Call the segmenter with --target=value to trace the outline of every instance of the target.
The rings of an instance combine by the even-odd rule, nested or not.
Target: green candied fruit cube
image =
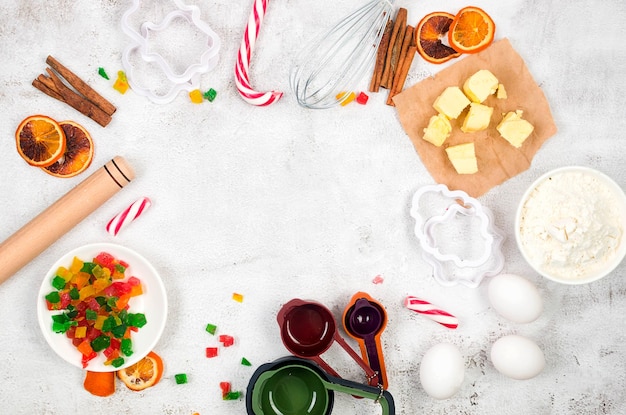
[[[52,331],[56,333],[64,333],[66,332],[68,328],[65,323],[53,322],[52,327]]]
[[[124,363],[124,359],[123,357],[119,357],[115,359],[111,362],[111,364],[112,366],[116,368],[117,368],[123,365]]]
[[[96,320],[97,316],[98,315],[96,311],[90,309],[86,309],[85,312],[85,319],[88,320]]]
[[[216,97],[217,93],[213,88],[211,88],[203,94],[203,97],[211,102],[213,102]]]
[[[86,272],[84,273],[92,274],[92,271],[96,264],[92,262],[84,262],[82,268],[81,267],[81,272]]]
[[[112,333],[115,338],[122,339],[126,332],[127,327],[125,324],[121,324],[111,328],[110,332]]]
[[[78,289],[76,287],[72,287],[69,292],[70,298],[73,300],[77,300],[80,298],[80,294]]]
[[[99,352],[105,350],[110,344],[110,337],[105,335],[101,335],[92,340],[91,342],[91,346],[94,352]]]
[[[127,356],[131,356],[133,354],[132,345],[132,340],[129,338],[125,338],[121,340],[121,344],[120,348],[122,353]]]
[[[242,357],[241,362],[242,365],[245,366],[252,366],[250,362],[244,357]]]
[[[217,326],[209,323],[206,327],[206,331],[212,335],[215,335],[217,328]]]
[[[223,399],[226,400],[238,400],[241,396],[241,392],[239,391],[231,391],[225,394],[224,393]]]
[[[184,373],[179,373],[181,374],[176,374],[175,377],[176,384],[185,384],[188,382],[187,375]]]
[[[52,286],[58,290],[60,290],[64,288],[66,283],[65,279],[58,275],[54,277],[51,283]]]
[[[147,322],[145,315],[142,313],[128,313],[127,318],[127,322],[129,326],[140,328],[144,326],[148,323]]]
[[[108,75],[103,67],[99,67],[98,70],[99,75],[103,77],[104,79],[108,80],[110,79]]]
[[[55,291],[53,291],[46,295],[45,298],[48,301],[53,304],[60,302],[60,296],[59,292]]]

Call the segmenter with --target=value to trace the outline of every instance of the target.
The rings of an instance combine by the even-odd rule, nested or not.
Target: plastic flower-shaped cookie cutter
[[[455,285],[460,283],[470,287],[477,287],[485,276],[495,275],[503,269],[504,261],[501,249],[504,238],[502,232],[495,227],[491,212],[478,201],[460,190],[451,191],[443,184],[422,187],[414,195],[410,214],[415,220],[415,233],[420,243],[424,259],[433,266],[433,273],[436,280],[443,285]]]
[[[135,14],[141,7],[141,0],[133,0],[132,6],[123,14],[121,24],[123,32],[131,38],[132,42],[124,51],[122,57],[122,64],[125,70],[129,84],[133,90],[142,96],[146,96],[156,103],[165,103],[170,102],[182,91],[190,91],[198,88],[200,75],[209,71],[217,65],[218,55],[221,45],[220,37],[200,18],[200,9],[193,5],[186,5],[179,0],[174,0],[177,9],[166,15],[159,24],[148,21],[142,23],[138,31],[133,28],[130,22],[131,15]],[[151,34],[168,30],[172,27],[172,23],[178,19],[183,19],[208,38],[198,60],[190,64],[181,72],[175,70],[171,62],[165,59],[163,55],[153,51],[151,40]],[[139,81],[135,66],[131,62],[133,56],[139,56],[144,62],[161,71],[165,76],[167,92],[162,93],[156,91],[154,85],[149,86]]]

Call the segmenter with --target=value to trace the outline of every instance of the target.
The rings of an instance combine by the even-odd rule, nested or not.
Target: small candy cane
[[[277,101],[282,97],[283,93],[278,91],[262,92],[255,91],[250,84],[248,72],[249,68],[251,55],[255,42],[259,35],[259,31],[266,11],[269,0],[255,0],[244,34],[238,53],[235,69],[235,83],[240,94],[245,101],[253,105],[262,106],[267,106],[272,104]]]
[[[430,319],[450,329],[456,329],[458,326],[458,319],[454,316],[447,312],[439,309],[428,302],[412,296],[408,296],[405,301],[405,306],[409,309],[424,315]]]
[[[106,226],[106,230],[109,234],[116,236],[120,230],[124,228],[142,214],[144,210],[151,206],[151,202],[149,198],[145,197],[142,197],[129,206],[123,211],[110,220]]]

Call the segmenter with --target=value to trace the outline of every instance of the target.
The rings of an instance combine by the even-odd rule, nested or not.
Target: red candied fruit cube
[[[356,99],[357,103],[364,105],[366,104],[369,98],[368,95],[363,92],[360,92]]]
[[[224,347],[228,347],[233,345],[234,343],[234,339],[232,336],[228,335],[220,335],[218,339],[223,345]]]
[[[96,297],[90,297],[86,303],[86,307],[92,310],[97,312],[100,308],[100,304],[98,302],[95,298]],[[85,306],[82,305],[86,302],[82,302],[76,307],[78,308],[79,306],[84,309],[78,311],[84,311]]]
[[[220,388],[222,392],[222,395],[223,397],[227,395],[231,390],[231,386],[230,382],[220,382]]]
[[[218,354],[218,348],[216,347],[207,347],[205,351],[207,359],[208,358],[212,358],[217,356]]]
[[[113,297],[121,297],[122,295],[130,293],[132,288],[130,284],[126,282],[118,282],[113,283],[104,290],[105,295]]]
[[[114,270],[115,260],[115,259],[111,254],[104,252],[99,253],[94,259],[94,261],[102,267],[104,267],[108,268],[112,271]]]
[[[127,282],[131,287],[134,286],[140,285],[141,283],[141,282],[138,277],[133,276],[129,278]]]
[[[68,291],[64,291],[60,293],[60,308],[62,309],[66,309],[67,307],[71,302],[71,298]]]

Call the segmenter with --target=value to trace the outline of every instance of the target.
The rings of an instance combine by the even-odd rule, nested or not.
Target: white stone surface
[[[222,401],[218,382],[231,381],[234,390],[245,390],[255,366],[288,354],[281,342],[275,316],[281,305],[295,296],[320,301],[338,316],[354,292],[364,290],[387,306],[389,321],[382,338],[391,391],[399,414],[624,414],[626,405],[626,262],[607,278],[586,286],[560,286],[532,273],[516,247],[513,235],[514,211],[524,190],[536,177],[555,167],[577,164],[600,169],[626,188],[626,169],[623,161],[626,55],[626,3],[619,1],[544,2],[535,0],[452,2],[428,0],[395,2],[409,9],[410,24],[436,9],[454,13],[469,3],[484,7],[497,22],[497,38],[508,37],[548,97],[559,132],[541,148],[528,171],[491,190],[479,200],[493,211],[498,225],[507,232],[505,272],[522,274],[538,285],[546,306],[539,320],[523,325],[506,322],[489,306],[485,283],[476,289],[442,287],[434,281],[414,239],[409,211],[411,196],[420,186],[433,183],[400,125],[394,108],[385,105],[386,93],[371,96],[368,105],[315,111],[298,107],[289,88],[288,73],[293,56],[311,35],[362,4],[362,0],[271,1],[254,54],[251,77],[255,87],[285,91],[282,101],[268,108],[251,107],[238,96],[233,81],[234,62],[252,1],[193,1],[222,40],[219,65],[201,78],[201,87],[218,91],[216,102],[193,105],[183,94],[169,105],[157,105],[131,91],[121,96],[96,72],[100,65],[113,75],[121,68],[121,53],[128,41],[120,30],[120,20],[131,1],[93,0],[19,1],[0,4],[1,96],[0,187],[0,241],[6,238],[116,154],[126,157],[136,170],[137,179],[0,287],[1,320],[0,341],[0,412],[8,414],[245,414],[245,401]],[[113,397],[99,399],[82,389],[84,373],[53,354],[40,332],[36,315],[36,294],[45,271],[64,253],[80,245],[99,241],[123,244],[146,256],[160,272],[168,291],[170,310],[165,333],[155,349],[165,360],[165,373],[159,385],[136,394],[119,384]],[[14,149],[14,130],[24,117],[38,113],[82,123],[95,139],[95,160],[87,173],[71,179],[57,179],[25,164]],[[110,125],[104,128],[32,87],[31,82],[44,68],[47,54],[55,56],[119,107]],[[459,393],[446,401],[431,399],[419,385],[419,363],[425,351],[440,341],[457,344],[466,361],[466,379]],[[547,366],[539,376],[526,382],[507,379],[497,372],[488,358],[491,344],[501,336],[516,333],[534,340],[544,350]],[[459,329],[452,331],[403,308],[402,300],[409,294],[424,298],[460,317]],[[142,195],[153,200],[151,210],[114,238],[104,231],[105,224],[112,216]],[[218,325],[219,333],[235,335],[236,343],[212,360],[204,357],[204,348],[219,343],[203,330],[208,322]],[[324,356],[346,378],[361,380],[361,371],[337,345]],[[338,396],[336,414],[377,414],[381,410],[368,401]],[[417,58],[408,76],[408,86],[441,69]],[[190,383],[176,386],[173,375],[187,372]],[[246,296],[241,305],[230,298],[234,291]],[[386,278],[381,285],[371,283],[376,274]],[[251,361],[254,367],[240,366],[241,356]],[[162,2],[152,10],[168,10],[169,2]]]

